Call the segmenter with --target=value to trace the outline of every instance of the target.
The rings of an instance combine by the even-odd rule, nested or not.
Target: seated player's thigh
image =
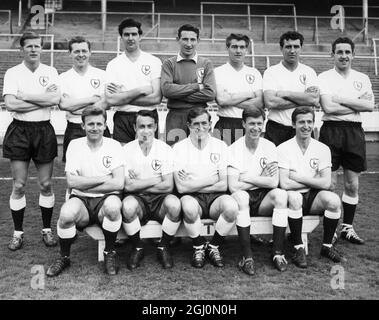
[[[111,221],[115,221],[119,219],[121,212],[122,203],[119,197],[115,195],[109,195],[104,201],[99,211],[98,216],[99,222],[102,223],[103,219],[105,216],[109,217]]]
[[[76,226],[83,228],[87,226],[89,222],[89,214],[87,209],[82,201],[78,197],[73,197],[66,201],[63,205],[61,209],[59,219],[62,224],[69,223],[75,223]]]
[[[184,220],[189,223],[192,222],[196,221],[198,215],[201,219],[203,213],[200,205],[197,199],[189,195],[184,195],[186,196],[181,197],[180,201],[181,201],[182,210],[184,215]]]
[[[339,199],[338,195],[330,191],[325,190],[321,190],[323,191],[318,192],[311,206],[309,214],[314,215],[323,215],[324,211],[330,207],[329,209],[333,209],[329,206],[338,206],[339,200]]]

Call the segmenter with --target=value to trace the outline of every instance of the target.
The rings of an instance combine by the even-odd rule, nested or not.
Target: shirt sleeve
[[[225,175],[227,174],[228,158],[228,148],[225,142],[221,141],[222,142],[221,147],[221,158],[219,163],[218,164],[218,169],[220,173]]]
[[[256,91],[262,90],[263,86],[263,79],[261,73],[257,70],[256,69],[255,76],[255,80],[253,84],[253,89],[254,93]]]
[[[58,85],[56,86],[60,87],[60,81],[58,73],[56,69],[52,67],[51,78],[52,76],[51,80],[50,85],[53,84]]]
[[[173,147],[173,168],[174,172],[180,171],[180,170],[184,169],[184,163],[181,150],[176,143]]]
[[[117,75],[117,71],[114,65],[113,61],[110,61],[107,65],[106,70],[106,74],[105,79],[106,83],[112,83],[119,84],[119,81]]]
[[[278,147],[277,148],[278,165],[280,168],[289,169],[290,169],[290,160],[288,156],[288,151],[287,151],[282,147],[280,146]]]
[[[7,95],[8,94],[15,95],[16,97],[18,89],[17,82],[16,78],[11,70],[7,70],[4,76],[3,85],[3,96]]]
[[[117,141],[112,147],[113,153],[113,157],[111,167],[111,171],[112,171],[117,168],[124,165],[125,161],[123,155],[124,153],[121,144],[120,145]]]
[[[263,91],[270,90],[278,91],[277,90],[277,84],[273,75],[271,69],[266,69],[263,76]]]
[[[79,175],[80,169],[80,155],[81,153],[76,150],[75,146],[76,145],[71,142],[70,142],[67,149],[66,156],[66,160],[65,171],[66,173],[70,173],[75,175]]]
[[[318,167],[319,171],[322,171],[324,169],[332,166],[331,161],[331,152],[328,146],[325,146],[322,151],[321,153],[320,162]]]
[[[155,58],[152,65],[152,70],[151,77],[152,81],[154,79],[161,78],[161,74],[162,64],[161,60],[159,58],[153,57]]]
[[[271,146],[270,144],[269,151],[269,155],[268,153],[269,158],[269,162],[278,162],[277,150],[276,146],[272,144]]]
[[[326,76],[323,73],[318,76],[318,82],[320,91],[320,95],[324,95],[328,94],[328,95],[332,94],[331,86],[329,85],[329,81],[328,81]]]
[[[164,160],[162,164],[162,170],[161,168],[162,175],[170,174],[173,173],[174,169],[174,163],[173,150],[168,146],[165,151],[165,155],[163,160]]]
[[[316,72],[311,68],[309,68],[309,71],[307,75],[308,78],[306,82],[306,89],[310,88],[311,87],[319,87],[318,78]]]

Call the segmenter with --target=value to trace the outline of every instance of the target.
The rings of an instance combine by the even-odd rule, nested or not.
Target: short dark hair
[[[93,116],[102,115],[104,118],[104,122],[108,121],[107,120],[107,114],[105,109],[91,105],[83,109],[81,117],[83,123],[85,123],[85,118],[88,116]]]
[[[41,41],[41,48],[43,44],[43,40],[41,36],[35,32],[33,31],[28,31],[24,33],[23,34],[21,37],[19,42],[21,47],[23,47],[25,43],[25,40],[34,39],[40,39]]]
[[[138,30],[138,34],[141,35],[142,35],[143,32],[141,27],[141,23],[131,18],[126,18],[128,19],[125,19],[119,24],[118,29],[119,35],[122,36],[123,30],[124,28],[131,27],[136,27]]]
[[[291,118],[293,124],[295,124],[296,123],[296,119],[299,114],[308,114],[308,113],[312,114],[313,118],[313,123],[315,120],[315,113],[312,107],[306,106],[300,106],[296,108],[295,109],[292,113]]]
[[[72,45],[75,43],[83,43],[83,42],[87,43],[89,51],[90,49],[91,51],[91,46],[90,41],[81,36],[78,36],[71,38],[69,42],[68,41],[68,46],[69,52],[72,52]]]
[[[199,39],[200,31],[198,28],[190,24],[184,24],[186,25],[182,25],[178,30],[177,36],[180,40],[182,30],[183,31],[191,31],[196,33],[197,37],[197,39]]]
[[[335,49],[337,44],[343,43],[350,44],[352,51],[352,53],[354,53],[355,45],[353,41],[350,38],[346,37],[338,37],[332,44],[332,53],[335,53]]]
[[[253,108],[245,109],[243,111],[242,115],[242,119],[245,123],[248,117],[250,117],[257,118],[261,116],[265,122],[266,116],[265,112],[262,108],[258,107],[251,107]]]
[[[144,117],[150,117],[154,119],[155,124],[158,124],[158,117],[157,112],[155,112],[152,110],[141,110],[137,112],[135,119],[135,123],[136,125],[138,115],[139,116]]]
[[[286,40],[300,40],[300,45],[303,46],[304,38],[302,34],[296,31],[287,31],[287,32],[281,35],[279,42],[281,48],[283,48],[284,42]]]
[[[195,118],[204,114],[207,114],[208,118],[208,121],[211,121],[211,116],[209,112],[203,107],[193,107],[189,112],[187,116],[187,121],[190,125],[192,121]]]
[[[246,47],[249,47],[250,43],[250,38],[246,35],[242,34],[238,34],[232,33],[226,38],[226,47],[229,48],[230,46],[231,41],[234,39],[238,41],[242,41],[241,40],[245,41],[246,45]]]

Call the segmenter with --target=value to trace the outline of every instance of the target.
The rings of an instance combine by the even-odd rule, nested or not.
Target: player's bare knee
[[[222,207],[223,209],[222,214],[224,218],[226,221],[231,223],[231,222],[235,221],[236,218],[238,213],[238,206],[237,202],[233,199],[229,199],[224,201],[223,200]]]
[[[51,195],[52,191],[52,184],[50,179],[42,181],[39,183],[41,195],[42,194],[46,196]]]
[[[12,194],[16,196],[17,196],[17,198],[21,197],[25,195],[25,182],[23,181],[16,181],[13,183],[13,187]]]
[[[58,225],[63,228],[72,226],[75,222],[77,218],[78,215],[79,214],[67,206],[63,206],[61,209],[60,214],[58,221]]]
[[[114,221],[119,220],[119,219],[121,215],[121,201],[116,201],[117,198],[104,202],[103,206],[104,214],[109,220]]]
[[[233,193],[232,196],[237,203],[240,209],[244,208],[249,206],[249,195],[246,191],[240,190]]]
[[[302,201],[303,201],[301,193],[297,192],[287,192],[288,200],[288,205],[289,209],[293,210],[297,210],[301,208],[302,206]]]
[[[165,200],[164,205],[166,210],[166,214],[168,218],[172,221],[177,222],[180,220],[181,208],[181,203],[179,199],[177,197],[173,196],[168,196]]]
[[[288,207],[287,206],[288,200],[288,195],[286,191],[278,188],[277,188],[272,191],[272,196],[273,202],[275,207],[284,208]]]
[[[355,197],[358,196],[359,186],[359,185],[358,181],[345,181],[344,186],[344,191],[347,195],[351,197]]]
[[[124,199],[122,203],[122,214],[124,221],[129,222],[133,221],[137,215],[138,206],[138,202],[135,198],[131,197],[128,197]]]
[[[334,193],[330,193],[327,198],[326,200],[327,204],[326,205],[326,209],[330,211],[336,212],[341,210],[341,201],[338,195]]]

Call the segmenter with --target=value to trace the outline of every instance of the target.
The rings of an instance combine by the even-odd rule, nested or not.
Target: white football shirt
[[[106,67],[106,82],[108,83],[112,82],[122,86],[122,90],[127,91],[140,87],[150,85],[153,80],[161,77],[161,69],[162,63],[160,59],[148,53],[141,51],[140,55],[136,61],[132,62],[124,53],[111,60]],[[157,106],[139,106],[127,104],[123,106],[117,106],[116,110],[120,111],[137,112],[143,109],[153,110]]]
[[[240,174],[248,173],[254,176],[260,176],[268,163],[274,162],[278,162],[277,157],[276,146],[270,141],[264,138],[259,138],[259,142],[254,154],[246,147],[245,136],[243,136],[236,141],[228,147],[229,153],[228,165],[238,170]],[[248,190],[253,190],[259,188],[255,186]]]
[[[310,87],[314,86],[318,87],[318,81],[316,72],[310,67],[301,63],[298,64],[297,68],[293,71],[288,70],[281,62],[266,69],[263,76],[263,91],[270,90],[274,91],[285,90],[297,92],[305,92]],[[268,115],[268,119],[289,127],[292,125],[291,116],[294,109],[279,110],[277,109],[270,109]]]
[[[216,82],[216,86],[217,94],[219,94],[226,90],[230,94],[234,94],[234,93],[250,91],[254,92],[262,89],[262,77],[260,73],[257,69],[244,65],[242,69],[238,71],[229,64],[231,63],[227,63],[214,69],[215,78]],[[218,110],[217,115],[223,117],[238,118],[242,118],[243,109],[231,106],[229,107],[219,107]]]
[[[110,138],[103,137],[103,144],[98,150],[94,151],[89,148],[87,141],[87,137],[82,137],[71,141],[67,149],[65,171],[78,176],[91,177],[103,176],[111,174],[114,169],[124,165],[122,154],[122,148],[119,142]],[[100,197],[104,195],[100,193],[90,193],[84,192],[87,197]],[[74,188],[71,194],[79,194]],[[119,193],[119,191],[111,192],[112,193]],[[83,191],[79,193],[83,194]]]
[[[174,156],[174,171],[185,170],[193,179],[197,179],[214,176],[218,173],[222,174],[226,174],[228,153],[227,146],[225,142],[210,136],[206,146],[201,150],[194,146],[189,137],[177,143],[173,146]]]
[[[371,82],[367,75],[352,69],[350,71],[346,78],[339,74],[334,68],[321,73],[318,78],[320,86],[320,95],[335,95],[352,98],[357,98],[366,93],[371,94],[374,100]],[[339,115],[323,114],[322,119],[324,121],[344,121],[361,122],[360,111],[345,115]]]
[[[50,85],[54,84],[59,87],[59,83],[57,70],[53,67],[40,63],[37,69],[33,73],[23,62],[7,70],[4,77],[3,96],[8,94],[16,96],[18,91],[21,91],[27,94],[43,94]],[[41,108],[33,111],[25,112],[13,112],[12,116],[15,119],[23,121],[45,121],[50,120],[51,114],[51,107]]]
[[[300,148],[295,137],[294,137],[289,140],[280,144],[277,148],[279,168],[282,168],[296,171],[308,177],[314,177],[325,168],[331,167],[331,153],[328,146],[312,138],[308,147],[304,155]],[[305,188],[297,190],[302,193],[308,192],[311,188]]]
[[[72,68],[69,70],[59,75],[59,78],[61,86],[61,95],[66,94],[72,98],[78,99],[92,96],[96,95],[101,96],[105,95],[104,94],[105,76],[105,71],[92,66],[88,66],[86,73],[82,75],[80,74]],[[80,114],[82,110],[79,110],[74,114],[70,112],[66,111],[66,119],[71,122],[76,123],[80,123],[82,122]]]
[[[123,157],[126,164],[125,170],[127,175],[127,170],[131,169],[136,172],[140,179],[145,179],[162,176],[173,172],[173,152],[171,147],[162,141],[154,138],[150,153],[146,156],[144,155],[139,144],[138,140],[132,141],[123,146]]]

